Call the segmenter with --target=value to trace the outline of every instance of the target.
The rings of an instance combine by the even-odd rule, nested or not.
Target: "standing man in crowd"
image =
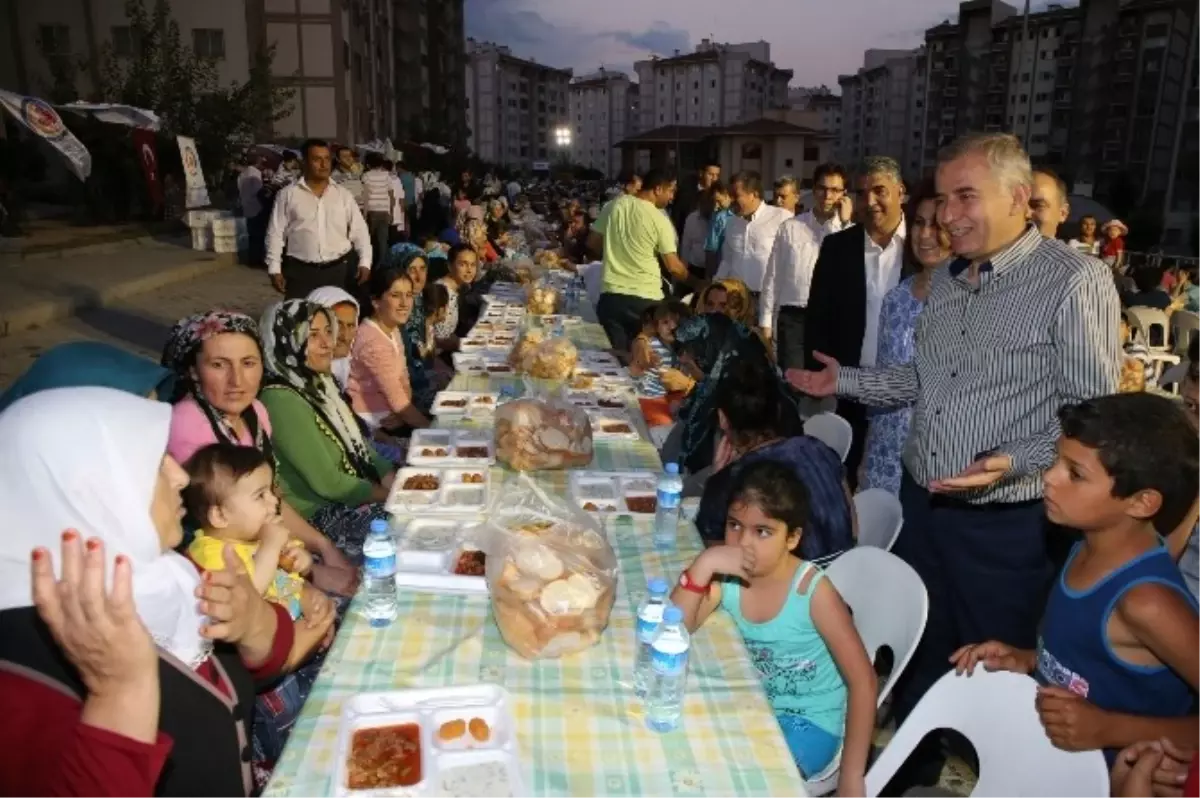
[[[402,160],[398,160],[396,164],[397,176],[401,184],[404,213],[403,218],[404,228],[404,237],[408,240],[412,240],[414,235],[420,198],[417,186],[419,178],[406,168]]]
[[[700,168],[695,184],[685,183],[679,190],[671,206],[670,216],[678,237],[682,236],[687,217],[698,208],[701,195],[720,179],[721,171],[719,163],[708,159]]]
[[[1057,238],[1058,229],[1068,218],[1070,211],[1066,182],[1053,171],[1044,167],[1033,170],[1033,188],[1029,206],[1029,217],[1045,238]]]
[[[357,202],[351,193],[331,179],[331,152],[327,142],[313,139],[305,142],[302,148],[304,175],[299,181],[285,188],[278,194],[268,223],[266,262],[272,285],[288,299],[302,298],[318,287],[333,286],[342,288],[353,294],[369,277],[372,260],[371,238]]]
[[[593,232],[603,237],[603,265],[602,290],[597,307],[597,316],[616,352],[627,353],[641,328],[641,315],[644,310],[664,298],[659,262],[660,256],[670,276],[678,280],[687,280],[688,274],[686,266],[677,254],[677,237],[669,219],[663,211],[671,203],[676,187],[675,177],[653,170],[643,178],[641,189],[636,195],[622,195],[606,206],[593,226]]]
[[[811,396],[837,395],[880,406],[915,403],[900,493],[905,524],[893,551],[916,569],[930,593],[928,620],[920,645],[895,693],[897,719],[901,721],[930,686],[948,670],[949,657],[959,646],[981,640],[998,640],[1019,648],[1035,648],[1049,574],[1041,474],[1055,460],[1059,406],[1117,391],[1120,358],[1118,298],[1107,266],[1045,237],[1026,219],[1034,182],[1029,157],[1011,134],[974,134],[955,141],[939,154],[936,178],[939,223],[949,232],[956,260],[934,274],[928,301],[917,323],[915,359],[910,364],[884,368],[849,368],[818,345],[812,357],[820,370],[788,371],[789,382]],[[842,233],[827,240],[824,253]]]
[[[393,220],[392,212],[396,202],[391,173],[386,167],[387,162],[380,153],[370,152],[365,159],[366,170],[362,176],[363,194],[363,204],[366,222],[372,244],[374,263],[382,263],[388,251],[389,233]]]
[[[804,328],[813,272],[822,243],[827,235],[838,232],[850,224],[854,204],[846,192],[846,172],[840,165],[828,163],[816,167],[813,180],[814,208],[781,224],[765,273],[759,323],[765,339],[769,342],[777,329],[777,356],[781,368],[802,368],[804,364]]]
[[[805,318],[804,348],[806,365],[816,367],[813,351],[820,352],[850,366],[873,367],[876,361],[880,316],[883,298],[901,279],[907,231],[903,211],[905,189],[898,163],[890,157],[868,156],[858,168],[855,179],[857,197],[855,204],[860,224],[826,237],[814,266]],[[846,464],[851,485],[857,484],[857,471],[862,455],[867,423],[865,406],[851,397],[839,399],[837,412],[850,423],[854,434]]]
[[[725,231],[725,240],[717,273],[718,279],[729,278],[742,280],[748,287],[756,303],[762,290],[767,266],[778,230],[786,220],[795,216],[786,209],[769,205],[763,201],[761,176],[756,172],[744,171],[734,176],[731,186],[735,209],[734,215],[730,218]]]
[[[788,210],[792,216],[797,216],[799,204],[799,187],[795,178],[790,175],[784,175],[775,181],[774,188],[773,205]]]
[[[354,150],[345,146],[339,146],[336,151],[337,163],[331,175],[331,180],[350,193],[362,211],[364,204],[364,194],[361,179],[363,172],[363,167],[358,161]]]
[[[258,156],[248,153],[244,159],[244,165],[237,179],[238,194],[246,224],[249,248],[248,253],[248,265],[261,267],[264,257],[267,217],[260,198],[260,193],[264,187],[263,175],[260,167],[261,161]]]

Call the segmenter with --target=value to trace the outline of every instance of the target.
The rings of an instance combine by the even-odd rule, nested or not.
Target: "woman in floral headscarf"
[[[256,323],[247,315],[224,311],[212,311],[183,318],[172,329],[160,362],[176,375],[176,393],[162,398],[174,403],[167,450],[180,464],[186,464],[197,450],[215,442],[257,447],[269,457],[274,456],[268,410],[257,398],[263,379],[263,360]],[[340,595],[353,595],[357,585],[357,572],[332,543],[286,501],[280,503],[283,523],[320,561],[313,568],[313,582],[322,589]]]
[[[434,397],[448,382],[441,373],[436,372],[434,358],[438,350],[437,341],[430,345],[424,294],[429,274],[428,262],[424,250],[412,244],[401,244],[392,248],[392,263],[406,274],[412,282],[414,299],[411,314],[402,331],[402,335],[406,346],[406,354],[411,387],[416,404],[427,412],[432,405]]]
[[[362,548],[371,520],[387,517],[383,505],[394,477],[394,468],[365,440],[354,413],[342,397],[330,372],[337,319],[326,309],[305,300],[290,300],[270,306],[263,316],[260,330],[267,380],[261,398],[273,424],[278,483],[287,501],[302,515],[325,532],[351,561],[360,561]]]

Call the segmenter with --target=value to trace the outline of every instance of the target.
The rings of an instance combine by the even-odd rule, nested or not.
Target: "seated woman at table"
[[[854,546],[857,538],[857,522],[842,462],[836,453],[821,441],[803,434],[788,437],[777,432],[782,409],[778,393],[770,389],[775,374],[755,361],[740,361],[731,366],[728,380],[717,394],[715,404],[719,433],[713,473],[705,483],[696,522],[701,537],[708,543],[723,541],[731,488],[740,473],[754,463],[766,460],[779,463],[789,468],[797,479],[805,485],[809,499],[803,537],[798,552],[805,560],[826,564],[839,554]]]
[[[449,274],[436,282],[446,287],[449,295],[449,305],[444,319],[434,327],[435,337],[446,344],[446,357],[451,352],[457,350],[459,337],[457,333],[459,326],[459,297],[462,290],[474,282],[478,271],[478,258],[473,249],[464,245],[456,245],[449,250],[448,257]]]
[[[278,484],[286,501],[313,524],[321,529],[352,562],[361,562],[363,544],[372,520],[387,517],[383,505],[394,477],[394,468],[367,443],[352,408],[343,400],[330,373],[335,326],[332,313],[306,300],[290,300],[268,307],[260,327],[267,377],[260,399],[268,411],[275,434],[273,438]]]
[[[408,320],[413,306],[413,283],[403,270],[385,268],[372,272],[369,291],[372,307],[371,313],[363,324],[353,347],[347,392],[354,410],[372,430],[383,429],[389,432],[400,429],[410,430],[429,426],[429,419],[418,404],[409,379],[406,345],[401,332]]]
[[[350,370],[350,353],[357,336],[361,310],[357,299],[342,288],[335,286],[324,286],[314,290],[307,295],[306,299],[332,311],[337,321],[337,338],[335,345],[331,372],[340,389],[345,390]]]
[[[167,398],[173,390],[174,374],[168,369],[146,358],[110,344],[93,341],[77,341],[58,345],[45,351],[0,396],[0,412],[23,397],[48,389],[72,387],[108,387],[149,398]]]
[[[273,455],[271,422],[266,407],[256,399],[263,381],[263,359],[256,322],[244,314],[222,311],[212,311],[183,318],[172,329],[162,356],[162,364],[176,376],[174,393],[161,397],[173,403],[168,451],[178,463],[186,464],[199,449],[217,442],[256,447],[269,458]],[[284,527],[321,561],[313,566],[313,584],[331,593],[352,597],[358,584],[357,571],[332,542],[285,500],[280,509]]]
[[[670,600],[682,610],[688,630],[695,632],[718,607],[729,613],[741,633],[801,774],[809,780],[827,768],[841,750],[838,795],[865,795],[864,776],[875,724],[877,688],[876,675],[844,601],[819,567],[800,553],[809,514],[807,489],[786,464],[763,460],[747,466],[733,482],[724,530],[725,544],[706,549],[683,572]]]
[[[203,580],[194,565],[172,550],[182,539],[180,494],[188,476],[166,451],[171,418],[170,406],[107,388],[71,388],[41,393],[18,402],[0,416],[0,517],[7,522],[0,544],[0,704],[5,708],[0,730],[0,795],[250,795],[253,787],[249,746],[251,715],[256,686],[277,676],[293,641],[294,627],[285,609],[266,603],[241,570],[230,569]]]
[[[411,244],[404,244],[393,248],[393,258],[390,263],[407,274],[413,285],[413,308],[401,332],[405,342],[410,382],[419,405],[427,409],[431,404],[437,392],[445,387],[453,376],[453,371],[448,367],[438,368],[436,357],[440,344],[449,347],[450,342],[438,342],[433,335],[432,327],[427,323],[430,313],[427,304],[429,265],[428,257],[421,248]],[[444,299],[433,312],[448,304],[448,293],[444,286],[439,286]]]

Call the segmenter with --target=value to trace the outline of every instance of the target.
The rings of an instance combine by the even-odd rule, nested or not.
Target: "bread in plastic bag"
[[[597,522],[578,508],[545,494],[526,474],[521,476],[517,486],[493,509],[483,530],[487,557],[485,571],[496,624],[506,644],[526,659],[555,658],[584,650],[598,642],[607,625],[616,594],[618,569],[616,557]]]
[[[556,313],[559,306],[559,292],[554,288],[545,284],[531,286],[527,291],[527,297],[526,308],[529,313],[535,315],[551,315]]]
[[[557,381],[564,381],[571,377],[578,363],[578,350],[571,341],[565,338],[549,338],[541,341],[530,349],[520,363],[519,370],[534,378]]]
[[[591,463],[593,455],[593,438],[590,420],[586,412],[558,396],[539,398],[525,398],[505,403],[495,411],[495,451],[499,461],[518,471],[545,470],[586,466]]]
[[[509,354],[509,363],[515,370],[523,371],[523,362],[532,353],[533,349],[546,338],[540,330],[533,329],[523,333],[518,340]]]

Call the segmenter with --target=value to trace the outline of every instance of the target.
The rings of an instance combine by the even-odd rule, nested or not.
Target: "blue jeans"
[[[778,714],[777,718],[791,753],[804,779],[810,779],[819,774],[827,767],[838,752],[842,738],[833,735],[812,723],[803,716],[791,714]]]

